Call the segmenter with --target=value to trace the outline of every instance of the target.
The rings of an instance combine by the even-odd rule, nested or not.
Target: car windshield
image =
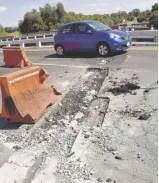
[[[113,30],[111,28],[104,24],[99,22],[90,22],[89,25],[94,29],[97,31],[106,31]]]

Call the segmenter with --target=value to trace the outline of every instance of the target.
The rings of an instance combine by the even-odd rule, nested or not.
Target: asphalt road
[[[65,67],[79,68],[88,67],[98,67],[102,66],[115,67],[120,67],[118,66],[124,67],[125,63],[127,62],[132,63],[131,67],[137,68],[142,67],[142,69],[157,69],[157,63],[156,61],[157,57],[157,51],[156,49],[155,51],[153,47],[151,49],[147,48],[133,48],[121,54],[118,54],[108,58],[103,58],[99,57],[96,55],[91,53],[87,54],[86,53],[70,54],[63,58],[57,58],[55,53],[52,49],[46,50],[42,50],[34,51],[36,50],[31,51],[27,51],[27,54],[34,64],[40,65],[58,67],[56,66]],[[152,61],[156,63],[156,65],[152,64]],[[155,67],[155,68],[152,67],[156,66]]]
[[[126,52],[118,54],[112,56],[107,58],[103,58],[99,57],[95,54],[91,53],[88,54],[84,53],[80,53],[70,54],[62,58],[57,57],[55,52],[53,48],[30,49],[26,49],[27,56],[28,56],[33,63],[33,65],[37,65],[44,66],[49,69],[51,67],[52,69],[56,68],[56,71],[59,67],[72,68],[76,68],[97,67],[103,66],[114,67],[124,67],[124,66],[128,61],[131,65],[132,63],[131,68],[137,68],[142,67],[142,69],[157,69],[157,51],[157,47],[133,47]],[[0,62],[2,66],[3,64],[3,53],[4,52],[0,51]],[[2,74],[9,71],[9,72],[15,70],[13,69],[2,71],[2,68],[0,71]],[[156,64],[152,64],[152,63],[156,63]]]
[[[101,100],[105,100],[108,96],[110,99],[109,108],[103,122],[103,126],[100,130],[100,134],[105,135],[100,138],[99,142],[103,143],[101,149],[110,143],[110,147],[116,148],[114,153],[118,152],[121,157],[106,151],[103,155],[101,150],[93,155],[97,147],[93,149],[88,148],[91,143],[89,141],[90,132],[86,134],[88,139],[83,142],[79,148],[78,139],[81,143],[83,138],[81,132],[77,137],[77,141],[73,141],[73,150],[74,154],[71,158],[77,158],[79,154],[82,161],[94,169],[95,174],[100,175],[101,178],[96,177],[98,181],[91,179],[90,182],[101,182],[100,179],[107,180],[111,179],[115,182],[124,183],[131,182],[139,183],[152,182],[156,183],[157,171],[157,112],[155,112],[157,108],[157,89],[156,85],[158,70],[158,64],[157,59],[158,55],[157,48],[143,47],[134,47],[126,52],[107,58],[102,58],[92,54],[72,54],[62,58],[57,58],[53,48],[33,49],[25,50],[33,65],[37,65],[46,69],[50,75],[46,82],[53,85],[64,94],[77,82],[80,84],[80,77],[89,78],[84,71],[89,67],[106,67],[110,68],[108,76],[105,79],[99,93]],[[55,136],[55,143],[51,141],[51,155],[49,155],[45,166],[41,173],[38,170],[41,161],[45,161],[45,154],[41,154],[36,145],[44,150],[47,146],[35,139],[34,134],[39,140],[39,130],[42,130],[40,138],[43,134],[45,138],[52,129],[46,130],[35,125],[31,131],[34,131],[33,136],[29,137],[30,132],[25,129],[25,125],[18,129],[5,129],[0,131],[0,142],[1,150],[0,166],[1,182],[11,183],[12,182],[40,182],[47,182],[47,178],[55,183],[53,172],[56,166],[57,157],[52,157],[55,148],[58,153],[61,151],[61,156],[66,156],[62,148],[57,150],[56,141],[62,143],[61,147],[65,147],[68,143],[68,135],[69,131],[60,131],[62,128],[53,129],[50,134]],[[109,96],[110,93],[105,92],[108,86],[115,83],[121,84],[123,80],[129,79],[133,76],[138,76],[140,89],[137,93],[118,96]],[[130,114],[132,111],[151,113],[152,117],[150,120],[142,122],[131,116],[124,115],[124,112],[130,108]],[[99,110],[103,103],[90,103],[91,115],[86,117],[85,124],[90,121],[91,125],[92,121],[97,122]],[[19,144],[27,135],[29,139],[28,143],[33,142],[33,149],[23,149],[19,152],[13,152],[13,146]],[[3,67],[3,54],[0,50],[0,75],[10,73],[20,69],[17,68],[7,68]],[[67,99],[66,108],[71,103],[78,102],[76,100],[79,90],[83,91],[81,85],[79,85],[73,88],[76,92],[74,97]],[[64,178],[68,167],[66,162],[66,169],[63,174],[60,167],[58,175]],[[151,88],[149,93],[145,96],[142,95],[144,87]],[[90,93],[94,94],[95,90],[89,88],[83,101]],[[102,139],[106,137],[111,137],[112,141],[107,144]],[[102,77],[100,75],[96,77],[92,74],[93,79]],[[69,178],[73,173],[69,170]],[[93,87],[101,83],[96,82]],[[49,141],[45,143],[50,147]],[[84,152],[89,151],[86,153],[80,153],[80,150]],[[92,82],[89,79],[86,83]],[[75,174],[78,175],[78,168]],[[100,156],[100,160],[95,158]],[[74,119],[71,124],[74,125]],[[81,128],[85,129],[85,125]],[[92,134],[94,138],[96,134]],[[79,115],[78,110],[76,115]],[[65,112],[63,117],[66,117]],[[47,121],[46,126],[49,126]],[[87,153],[90,154],[87,158]],[[88,159],[88,162],[83,161]],[[9,156],[12,158],[8,160]],[[78,164],[80,162],[74,161]],[[118,115],[122,112],[121,116]],[[34,145],[36,150],[34,150]]]
[[[107,58],[103,58],[99,57],[95,54],[91,53],[88,54],[84,53],[80,53],[70,54],[62,58],[57,57],[55,52],[53,48],[44,48],[38,49],[34,48],[26,49],[26,53],[29,58],[32,62],[32,64],[45,68],[49,72],[50,76],[47,80],[48,83],[56,86],[62,92],[68,89],[69,86],[72,86],[71,82],[75,82],[82,73],[84,73],[85,69],[89,67],[98,67],[121,68],[125,68],[133,70],[157,71],[158,68],[157,63],[158,52],[157,51],[157,47],[133,47],[126,52],[112,56]],[[3,53],[1,49],[0,54],[0,75],[10,73],[21,69],[15,68],[7,68],[3,67],[4,63],[3,62]]]

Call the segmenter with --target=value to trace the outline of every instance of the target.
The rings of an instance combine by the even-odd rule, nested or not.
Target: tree
[[[17,27],[5,27],[5,31],[8,33],[10,33],[18,31],[20,29]]]
[[[157,18],[158,18],[158,3],[155,3],[152,7],[150,16],[149,17],[149,21],[153,20]]]
[[[19,22],[19,26],[20,32],[25,33],[38,32],[44,29],[44,24],[39,12],[37,10],[33,9],[31,12],[27,12],[24,17],[24,20]]]
[[[62,19],[66,12],[65,11],[64,7],[62,3],[58,3],[56,6],[56,11],[55,9],[57,16],[57,20],[60,24],[62,20]]]
[[[152,10],[152,12],[157,10],[158,12],[158,3],[155,3],[152,7],[151,12]]]
[[[144,12],[143,12],[137,17],[137,21],[140,23],[143,22],[147,22],[148,18],[147,20],[147,17],[146,17]]]
[[[4,27],[0,24],[0,37],[2,37],[7,36],[7,32],[6,34]]]
[[[5,31],[2,25],[0,23],[0,32],[4,32]]]
[[[53,20],[57,19],[57,16],[55,10],[52,10],[54,9],[50,6],[52,5],[46,4],[45,5],[43,8],[40,8],[40,14],[43,21],[45,25],[47,30],[51,30],[51,27],[54,21],[55,24],[55,21]]]
[[[147,16],[150,16],[151,15],[151,11],[150,10],[146,10],[145,12]]]
[[[155,19],[158,18],[158,11],[154,11],[151,15],[148,20],[150,21]]]
[[[127,20],[129,21],[133,21],[134,19],[134,17],[130,12],[127,16]]]
[[[76,20],[75,16],[72,15],[72,12],[68,12],[70,13],[65,14],[62,19],[63,24],[64,23],[69,23],[77,21]]]
[[[140,14],[140,10],[138,9],[133,9],[131,12],[133,16],[138,17]]]
[[[46,30],[51,30],[55,28],[56,26],[57,28],[57,24],[62,23],[62,20],[65,14],[66,13],[64,8],[62,4],[60,3],[59,2],[56,6],[52,6],[49,4],[44,4],[46,5],[42,8],[40,8],[40,14],[44,23],[46,26]]]
[[[138,17],[140,14],[140,10],[136,8],[137,9],[133,9],[131,12],[131,13],[134,17]]]
[[[123,20],[130,21],[137,20],[135,21],[141,22],[146,21],[146,23],[149,19],[155,19],[158,15],[158,3],[156,3],[152,6],[151,10],[148,10],[140,12],[140,10],[136,8],[131,11],[132,12],[119,11],[115,13],[110,14],[110,15],[106,14],[100,15],[102,14],[86,15],[80,13],[78,14],[74,12],[66,12],[62,3],[58,3],[54,6],[49,5],[51,4],[46,4],[42,7],[39,8],[40,13],[36,10],[32,10],[31,12],[27,12],[25,15],[23,20],[19,22],[19,26],[20,30],[23,33],[36,32],[43,30],[45,30],[50,31],[58,28],[61,24],[84,20],[94,20],[99,21],[105,24],[111,25],[112,24],[116,24],[123,23]],[[11,31],[11,28],[6,28],[6,31]]]

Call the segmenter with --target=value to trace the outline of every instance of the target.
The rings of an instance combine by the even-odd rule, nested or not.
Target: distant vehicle
[[[114,25],[110,25],[109,27],[114,30],[116,30],[114,29],[120,30],[120,24],[112,24]]]
[[[131,46],[131,39],[128,33],[123,31],[116,30],[112,30],[111,28],[104,24],[100,22],[96,21],[82,21],[78,22],[75,22],[68,24],[63,25],[59,27],[57,34],[55,36],[54,41],[54,47],[56,51],[57,55],[62,56],[66,53],[64,52],[73,51],[93,51],[97,52],[100,56],[107,56],[111,53],[117,52],[119,51],[123,51],[127,49]]]
[[[149,22],[147,26],[152,30],[157,29],[158,31],[158,18],[155,19],[150,21]]]
[[[114,30],[127,30],[128,24],[113,24],[115,25],[110,25],[109,27]]]

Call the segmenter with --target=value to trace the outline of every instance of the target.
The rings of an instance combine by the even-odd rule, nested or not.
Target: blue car
[[[118,30],[113,30],[106,25],[100,22],[96,21],[79,21],[81,22],[76,22],[67,24],[60,26],[56,35],[55,34],[54,43],[54,47],[58,56],[63,56],[66,52],[71,51],[93,51],[97,52],[100,56],[107,56],[111,53],[114,53],[119,51],[123,51],[127,49],[131,46],[131,38],[127,32]]]

